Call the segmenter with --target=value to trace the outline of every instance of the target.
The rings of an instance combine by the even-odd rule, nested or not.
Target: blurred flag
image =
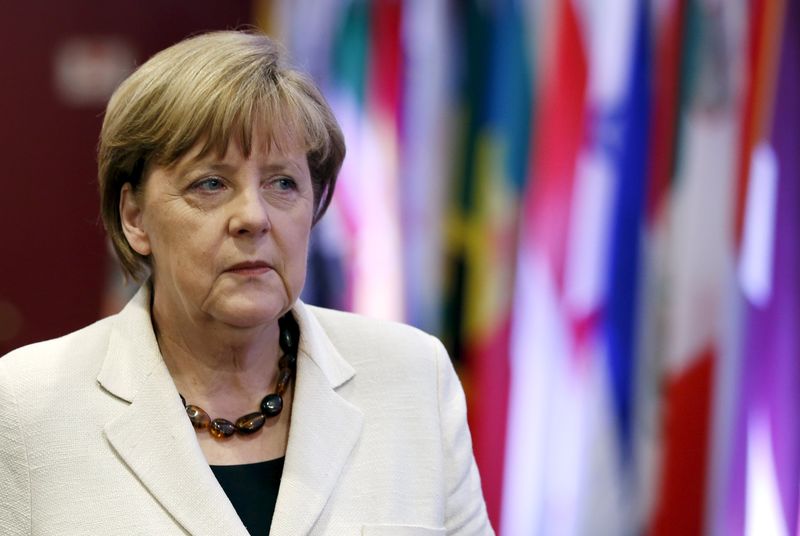
[[[587,469],[582,482],[585,519],[579,531],[584,535],[597,531],[618,534],[635,532],[639,507],[633,488],[636,467],[634,441],[636,407],[635,401],[641,309],[640,296],[650,123],[651,75],[650,17],[647,1],[625,0],[609,5],[594,4],[585,17],[591,36],[591,72],[589,98],[591,133],[589,139],[590,147],[578,172],[571,231],[566,297],[572,319],[574,344],[579,354],[584,346],[597,369],[591,387],[586,445]]]
[[[729,314],[735,290],[733,263],[735,252],[735,203],[738,163],[736,145],[739,133],[738,78],[735,67],[741,60],[735,37],[743,19],[742,3],[730,2],[725,4],[692,0],[688,3],[682,65],[681,104],[675,174],[665,217],[665,265],[662,279],[664,306],[663,329],[653,343],[661,349],[664,389],[661,431],[663,443],[655,506],[650,525],[651,534],[703,534],[706,526],[712,432],[714,428],[712,410],[725,365],[735,358],[735,349],[727,345],[733,319]]]
[[[502,439],[505,435],[509,364],[509,333],[517,238],[517,202],[525,180],[528,155],[531,101],[530,62],[526,40],[525,18],[519,3],[513,0],[501,0],[492,4],[469,1],[466,16],[472,32],[465,64],[470,110],[465,144],[467,161],[461,190],[458,241],[464,262],[463,317],[461,345],[470,397],[469,413],[476,457],[491,520],[496,528],[499,520],[503,465]]]
[[[402,216],[405,320],[430,333],[442,334],[443,325],[444,282],[446,250],[445,245],[445,209],[451,190],[455,142],[453,134],[454,122],[451,106],[457,99],[456,72],[459,49],[455,40],[455,14],[450,1],[407,0],[403,6],[402,49],[405,57],[401,157],[399,167]]]
[[[797,133],[800,115],[797,97],[800,91],[798,55],[800,51],[800,9],[796,1],[790,0],[767,16],[778,26],[772,28],[774,44],[781,47],[774,57],[779,60],[773,113],[765,113],[765,125],[752,152],[744,217],[743,236],[739,270],[740,281],[746,301],[745,318],[745,358],[742,377],[741,407],[735,439],[738,449],[733,468],[738,477],[732,498],[733,507],[727,528],[730,534],[756,534],[795,535],[798,530],[798,485],[800,481],[800,337],[796,328],[800,323],[800,248],[796,235],[800,220],[800,161],[797,150],[800,137]]]
[[[634,445],[635,480],[633,484],[636,522],[642,527],[647,525],[655,502],[659,455],[661,446],[660,421],[663,352],[660,346],[664,325],[663,305],[670,290],[665,284],[667,258],[666,233],[670,202],[670,191],[674,176],[678,115],[681,99],[681,68],[687,4],[687,0],[668,0],[653,3],[653,27],[652,105],[649,147],[649,171],[640,280],[641,311],[639,327],[634,392],[635,408]]]
[[[588,74],[588,65],[578,16],[570,0],[559,0],[551,14],[554,31],[551,54],[542,73],[542,81],[536,114],[537,123],[531,168],[525,194],[520,231],[512,325],[510,393],[506,439],[503,502],[500,526],[503,534],[571,534],[580,520],[576,510],[579,470],[573,464],[580,456],[582,446],[575,436],[582,431],[581,411],[586,385],[583,363],[572,359],[569,318],[562,299],[568,235],[575,171],[585,132],[585,102]]]
[[[400,42],[401,2],[397,0],[373,3],[353,0],[341,12],[342,18],[334,42],[334,65],[332,75],[331,100],[348,141],[348,152],[337,187],[336,201],[346,232],[350,298],[347,309],[371,316],[398,320],[404,317],[400,217],[400,204],[398,180],[402,75],[402,56]]]
[[[797,290],[797,161],[790,148],[797,146],[797,0],[619,0],[615,2],[556,0],[552,2],[419,0],[276,0],[283,10],[277,27],[301,64],[320,81],[345,131],[349,151],[334,204],[316,238],[347,264],[344,307],[374,315],[401,318],[442,335],[462,367],[477,458],[491,520],[502,534],[796,534],[800,496],[798,388]],[[449,309],[442,316],[443,287],[450,291]],[[337,285],[321,278],[318,288]]]
[[[762,230],[775,228],[772,224],[764,225],[764,218],[774,214],[774,203],[769,200],[774,191],[774,175],[768,151],[754,151],[767,138],[772,112],[775,78],[779,55],[783,1],[755,0],[747,3],[747,27],[742,30],[745,59],[742,63],[744,76],[741,128],[739,146],[738,184],[736,190],[736,244],[739,257],[738,274],[740,283],[735,292],[737,318],[730,338],[735,339],[739,349],[720,367],[718,377],[728,375],[728,381],[718,383],[714,419],[719,425],[713,431],[712,483],[708,520],[710,533],[740,535],[745,533],[746,469],[746,416],[748,412],[748,364],[752,359],[747,343],[747,295],[762,294],[767,280],[763,266],[773,256],[762,249],[772,247],[772,240],[764,236]],[[745,198],[757,194],[761,199],[750,204],[761,208],[758,218],[749,217],[750,237],[744,240]],[[755,220],[759,222],[760,231],[753,233]],[[759,188],[752,181],[758,176]],[[756,246],[762,250],[757,253],[752,247]]]

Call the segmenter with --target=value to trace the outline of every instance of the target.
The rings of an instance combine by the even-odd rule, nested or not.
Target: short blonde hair
[[[265,127],[268,141],[280,147],[281,143],[300,142],[305,146],[314,190],[314,224],[321,218],[331,201],[337,176],[345,154],[343,135],[329,106],[313,82],[304,74],[288,66],[282,49],[266,35],[238,31],[223,31],[204,34],[187,39],[156,54],[120,85],[109,101],[102,127],[98,150],[98,172],[102,219],[123,269],[128,275],[139,281],[147,273],[151,261],[132,249],[123,233],[119,210],[121,189],[128,182],[136,192],[141,188],[149,165],[170,166],[198,143],[203,143],[201,156],[212,150],[223,156],[232,139],[240,144],[245,155],[250,155],[253,127],[258,121]]]

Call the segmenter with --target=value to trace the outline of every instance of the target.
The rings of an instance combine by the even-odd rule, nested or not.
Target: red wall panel
[[[106,269],[105,236],[99,223],[95,149],[102,118],[103,104],[69,105],[59,96],[54,83],[54,55],[65,42],[74,38],[117,38],[129,44],[138,65],[159,50],[191,34],[206,30],[232,28],[251,23],[251,2],[243,0],[140,0],[136,2],[107,2],[86,0],[67,2],[9,2],[0,10],[0,237],[0,355],[23,344],[60,335],[98,319]]]

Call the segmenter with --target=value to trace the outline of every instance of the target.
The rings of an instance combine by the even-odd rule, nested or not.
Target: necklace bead
[[[245,435],[254,433],[259,430],[264,426],[267,417],[264,413],[258,412],[254,412],[243,416],[236,420],[235,427],[237,432]]]
[[[283,395],[287,388],[292,376],[292,369],[281,369],[278,374],[278,377],[276,387],[276,395]]]
[[[188,416],[194,428],[200,430],[204,430],[208,428],[211,422],[210,415],[197,405],[189,405],[185,407]]]
[[[208,413],[198,406],[187,403],[184,397],[179,394],[189,419],[194,428],[199,431],[207,429],[213,438],[221,440],[227,439],[235,433],[246,435],[255,433],[263,427],[267,418],[275,417],[280,414],[283,408],[283,396],[295,374],[299,336],[299,327],[291,314],[288,313],[279,319],[280,332],[279,339],[279,344],[284,353],[280,358],[278,364],[279,368],[276,383],[276,392],[268,394],[261,400],[260,411],[247,414],[238,418],[235,424],[226,419],[220,418],[211,419]]]
[[[265,396],[260,405],[261,412],[268,417],[277,416],[282,411],[283,405],[283,401],[280,395],[273,393]]]
[[[279,344],[284,353],[288,355],[296,355],[297,351],[297,347],[299,340],[299,327],[293,317],[289,313],[279,319],[280,334],[279,337]]]
[[[222,418],[217,418],[212,420],[209,427],[209,431],[214,438],[219,439],[227,438],[233,435],[236,430],[236,428],[234,424],[227,420]]]
[[[292,348],[292,342],[291,334],[289,330],[282,330],[281,333],[280,345],[284,352],[290,352]]]

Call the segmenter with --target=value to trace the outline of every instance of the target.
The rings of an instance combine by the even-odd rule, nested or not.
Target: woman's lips
[[[227,269],[226,272],[244,276],[253,276],[260,275],[272,270],[270,265],[262,261],[248,261],[236,264]]]

